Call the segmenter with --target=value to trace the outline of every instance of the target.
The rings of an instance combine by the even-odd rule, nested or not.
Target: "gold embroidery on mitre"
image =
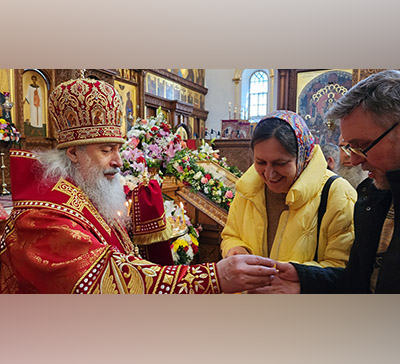
[[[52,191],[58,191],[67,195],[70,196],[69,200],[63,204],[78,211],[82,212],[83,208],[86,207],[108,234],[111,235],[111,229],[81,189],[75,186],[71,183],[61,178],[53,188]]]

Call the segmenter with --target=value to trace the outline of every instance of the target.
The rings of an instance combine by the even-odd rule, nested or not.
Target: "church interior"
[[[122,131],[128,143],[121,148],[123,164],[122,173],[126,185],[138,183],[145,173],[147,178],[154,178],[160,181],[166,216],[170,218],[173,230],[169,238],[174,264],[216,262],[221,259],[221,233],[226,223],[230,203],[235,192],[235,183],[253,163],[253,154],[250,144],[253,131],[263,116],[275,110],[290,110],[299,114],[306,122],[317,144],[332,143],[338,145],[340,132],[338,124],[331,120],[325,120],[324,114],[333,102],[340,98],[351,86],[381,69],[83,69],[0,69],[0,109],[1,127],[0,131],[1,179],[2,228],[12,208],[12,195],[13,187],[10,174],[10,149],[37,150],[54,148],[57,144],[55,125],[51,125],[48,110],[48,97],[56,86],[65,81],[78,77],[82,77],[106,81],[115,87],[122,99]],[[148,134],[152,131],[151,127],[164,128],[163,139],[179,136],[180,144],[179,150],[168,150],[151,159],[138,145],[131,147],[129,143],[144,130],[146,119],[149,123]],[[216,184],[219,188],[202,189],[196,181],[204,178]],[[159,135],[152,135],[154,144],[164,145]],[[136,154],[135,166],[128,160],[133,148]],[[144,158],[148,168],[144,171],[138,158]],[[192,175],[188,171],[194,168],[198,173]],[[127,209],[131,209],[131,201],[127,201]]]

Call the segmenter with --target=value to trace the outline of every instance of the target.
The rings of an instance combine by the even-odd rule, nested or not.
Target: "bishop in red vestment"
[[[49,113],[58,130],[56,150],[32,153],[28,151],[12,150],[10,154],[12,186],[14,206],[0,241],[0,293],[158,293],[162,294],[179,293],[209,293],[236,292],[270,284],[276,271],[269,259],[253,256],[238,256],[225,259],[217,263],[208,263],[190,266],[161,266],[144,260],[137,256],[136,250],[125,229],[125,217],[116,215],[118,205],[124,211],[123,190],[118,180],[119,167],[123,164],[119,155],[120,144],[124,143],[120,126],[121,114],[121,99],[114,88],[103,81],[84,79],[66,81],[55,88],[49,99]]]

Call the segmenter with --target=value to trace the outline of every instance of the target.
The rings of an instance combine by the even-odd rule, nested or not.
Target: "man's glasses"
[[[352,147],[348,144],[344,146],[341,146],[341,149],[349,156],[351,156],[351,152],[359,156],[363,157],[367,157],[366,153],[378,143],[391,131],[400,123],[398,122],[397,122],[387,130],[370,144],[369,146],[364,149],[358,148],[354,148]]]

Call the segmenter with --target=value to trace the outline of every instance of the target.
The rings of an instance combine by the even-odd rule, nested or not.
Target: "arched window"
[[[268,106],[268,97],[269,81],[267,73],[263,71],[258,70],[251,75],[249,82],[249,102],[248,107],[250,120],[258,121],[262,117],[267,114]]]

